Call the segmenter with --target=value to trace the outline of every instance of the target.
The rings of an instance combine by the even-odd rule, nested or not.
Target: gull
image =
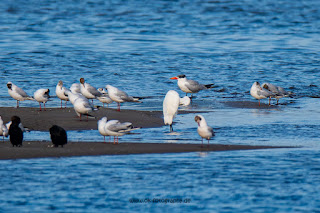
[[[65,107],[66,109],[67,101],[69,101],[68,97],[65,95],[65,91],[68,90],[68,89],[63,86],[63,81],[60,80],[57,85],[56,87],[56,91],[55,91],[58,98],[61,99],[61,110],[62,108],[62,101],[65,100]]]
[[[288,97],[290,96],[290,92],[288,92],[282,87],[274,85],[270,83],[263,83],[262,85],[262,89],[263,88],[275,94],[275,97],[277,101],[277,105],[278,105],[279,99],[284,97]]]
[[[271,97],[275,97],[275,94],[271,92],[266,89],[261,87],[259,82],[254,82],[250,90],[250,95],[259,100],[259,107],[260,105],[260,99],[270,98],[269,99],[269,106],[270,104]]]
[[[179,104],[185,106],[186,106],[190,105],[191,101],[191,100],[188,96],[184,96],[186,97],[180,98],[180,100]]]
[[[98,110],[98,109],[93,106],[89,101],[90,100],[86,99],[79,97],[81,98],[76,98],[73,105],[74,107],[74,109],[77,115],[78,115],[81,121],[81,115],[85,115],[87,116],[87,120],[88,122],[88,117],[95,117],[89,114],[89,113],[93,111]]]
[[[121,123],[120,121],[116,120],[110,120],[105,124],[104,129],[106,134],[110,136],[114,136],[114,145],[117,137],[117,143],[119,143],[118,141],[118,137],[123,135],[133,130],[140,129],[140,127],[133,127],[132,123],[128,122]],[[103,119],[107,120],[107,118],[105,117],[101,119]]]
[[[30,100],[34,100],[33,98],[28,95],[27,94],[24,90],[20,88],[11,82],[9,82],[7,83],[8,91],[9,95],[16,100],[17,100],[17,109],[19,106],[19,101]]]
[[[63,147],[66,143],[67,145],[67,134],[65,130],[61,127],[56,125],[53,125],[49,130],[51,139],[53,144],[54,144],[54,147],[58,147],[60,144]]]
[[[173,130],[172,124],[173,122],[173,118],[176,116],[178,109],[180,101],[180,99],[179,95],[176,91],[172,90],[169,90],[166,95],[163,102],[163,106],[164,124],[166,125],[170,125],[170,132],[174,131]]]
[[[12,122],[9,129],[10,141],[13,147],[15,146],[19,147],[22,146],[23,136],[23,132],[19,126],[19,125],[21,122],[20,118],[17,116],[12,116],[11,120]]]
[[[198,134],[202,137],[202,147],[203,145],[203,140],[204,138],[208,140],[208,147],[209,145],[209,140],[214,136],[215,136],[214,132],[212,127],[208,126],[206,121],[204,117],[202,115],[198,115],[196,116],[195,117],[195,122],[199,123],[198,124],[198,126],[197,130]]]
[[[71,104],[72,103],[74,105],[75,100],[79,98],[83,99],[84,100],[89,100],[80,93],[77,93],[71,92],[75,90],[73,90],[69,91],[71,90],[67,90],[66,89],[65,94],[68,98]]]
[[[98,88],[98,90],[102,95],[99,97],[97,97],[98,100],[103,103],[103,108],[104,106],[104,105],[106,102],[107,106],[113,102],[113,101],[109,96],[107,92],[106,92],[104,88]]]
[[[101,135],[104,136],[104,142],[106,142],[105,140],[105,136],[109,136],[106,131],[105,128],[107,121],[107,117],[104,117],[98,121],[98,130]]]
[[[49,100],[50,96],[49,94],[50,90],[48,89],[38,89],[34,94],[34,98],[38,103],[39,101],[40,110],[41,112],[41,101],[44,105],[44,111],[46,111],[45,103]]]
[[[71,90],[75,95],[77,93],[81,93],[80,84],[78,83],[73,83],[70,88],[70,92]]]
[[[215,84],[209,84],[205,85],[201,84],[197,81],[193,80],[190,80],[186,78],[186,75],[180,75],[171,78],[169,79],[178,80],[177,84],[182,91],[186,93],[186,97],[188,93],[191,93],[191,97],[192,97],[192,93],[197,93],[202,90],[207,90],[205,89],[213,88],[213,85]]]
[[[0,115],[0,136],[3,136],[3,143],[4,141],[4,137],[8,137],[8,128],[3,123],[2,117]]]
[[[101,96],[101,93],[94,87],[87,83],[86,84],[84,78],[80,78],[80,84],[81,82],[80,89],[81,92],[86,98],[91,99],[92,99],[92,103],[94,98],[95,100],[96,98]]]
[[[127,102],[137,102],[141,103],[138,99],[128,95],[127,93],[117,88],[110,85],[106,85],[106,89],[108,90],[109,97],[118,104],[118,109],[116,110],[120,111],[120,103]]]

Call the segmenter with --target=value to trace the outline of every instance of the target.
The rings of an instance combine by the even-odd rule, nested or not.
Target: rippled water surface
[[[173,89],[184,95],[170,77],[183,74],[202,83],[215,83],[215,89],[198,93],[191,106],[180,108],[186,110],[202,111],[208,122],[215,130],[216,136],[210,143],[262,145],[286,145],[300,147],[295,149],[178,154],[84,157],[1,161],[0,212],[43,212],[50,211],[65,212],[138,211],[177,211],[188,212],[198,210],[211,212],[320,212],[319,189],[319,129],[319,97],[320,1],[283,1],[279,0],[255,1],[251,0],[243,1],[97,1],[34,1],[16,1],[2,0],[0,6],[0,106],[15,106],[15,101],[7,93],[6,82],[11,81],[21,87],[31,96],[38,88],[49,88],[53,97],[57,82],[62,79],[67,87],[84,77],[88,83],[100,88],[108,84],[119,87],[131,95],[145,97],[142,104],[125,103],[122,108],[142,110],[162,110],[162,100],[168,90]],[[196,132],[195,113],[178,115],[175,120],[174,128],[177,134],[168,134],[168,127],[154,128],[137,130],[134,134],[123,136],[119,142],[199,143],[200,139]],[[294,97],[281,99],[279,106],[263,109],[234,107],[236,101],[256,101],[248,94],[253,81],[274,83],[294,93]],[[69,139],[75,141],[103,141],[97,130],[84,131],[68,131]],[[189,203],[130,203],[130,199],[188,199]],[[26,140],[49,140],[48,132],[33,131],[25,134]],[[55,96],[47,107],[59,107],[60,102]],[[25,101],[20,106],[37,107],[37,102]],[[115,108],[115,103],[109,106]]]

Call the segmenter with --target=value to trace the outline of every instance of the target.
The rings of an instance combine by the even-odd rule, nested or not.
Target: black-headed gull
[[[106,85],[106,90],[107,88],[109,96],[113,101],[117,102],[118,106],[118,111],[120,111],[120,103],[127,102],[138,102],[140,103],[139,99],[128,95],[127,93],[117,88],[110,85]]]
[[[277,105],[278,105],[279,99],[284,97],[288,97],[292,94],[291,93],[286,91],[283,87],[277,86],[273,84],[269,83],[264,83],[260,86],[262,86],[262,88],[266,89],[271,92],[275,94],[275,97],[277,101]]]
[[[171,78],[169,79],[178,80],[177,84],[182,91],[186,93],[186,97],[188,93],[191,93],[191,97],[192,97],[192,93],[197,93],[202,90],[205,90],[211,88],[215,84],[210,84],[204,85],[199,83],[198,81],[192,80],[187,79],[185,75],[180,75]]]
[[[13,147],[15,146],[19,147],[22,146],[23,138],[23,132],[19,126],[19,125],[21,122],[20,118],[17,116],[12,116],[11,120],[12,122],[10,126],[9,131],[10,141]]]
[[[65,107],[66,109],[67,101],[69,101],[68,97],[65,94],[66,90],[68,90],[67,88],[63,86],[63,81],[60,80],[57,85],[56,88],[56,90],[55,91],[58,98],[61,99],[61,109],[62,107],[62,102],[64,99],[65,103]]]
[[[27,94],[24,90],[20,88],[11,82],[9,82],[7,83],[8,91],[9,95],[16,100],[17,100],[17,109],[19,106],[19,101],[30,100],[34,100],[33,98],[28,95]]]
[[[98,109],[93,106],[89,101],[88,99],[79,97],[81,98],[79,98],[75,99],[74,104],[73,102],[74,109],[77,115],[78,115],[81,121],[81,115],[85,115],[87,116],[87,120],[88,122],[88,117],[95,117],[89,114],[90,113],[93,111],[98,110]]]
[[[107,92],[106,92],[104,88],[98,88],[98,90],[102,95],[99,97],[96,98],[102,103],[103,103],[103,108],[104,106],[104,105],[106,102],[107,106],[113,102],[113,101],[109,96]]]
[[[56,125],[54,125],[49,129],[50,135],[50,137],[52,142],[55,148],[56,147],[61,146],[63,147],[66,143],[67,145],[67,134],[65,130],[61,127]]]
[[[3,140],[4,142],[4,137],[8,137],[8,130],[6,126],[7,125],[4,125],[1,115],[0,118],[0,136],[3,136]]]
[[[34,98],[38,103],[39,101],[40,111],[42,110],[41,107],[41,103],[45,104],[44,105],[44,111],[46,111],[46,108],[45,103],[49,100],[50,96],[50,94],[49,96],[50,90],[48,89],[38,89],[34,94]]]
[[[250,95],[259,100],[259,107],[260,105],[260,99],[270,98],[269,99],[269,106],[270,104],[271,97],[275,97],[275,94],[269,91],[264,88],[262,88],[259,82],[254,82],[250,90]]]
[[[106,131],[105,127],[107,123],[107,117],[105,117],[101,118],[98,122],[98,130],[101,135],[104,136],[104,142],[106,142],[105,140],[105,136],[109,136]]]
[[[201,136],[202,140],[202,147],[203,145],[203,139],[207,139],[208,141],[208,146],[209,144],[209,140],[215,135],[212,127],[208,126],[206,121],[204,117],[202,115],[198,115],[196,116],[195,117],[195,122],[197,122],[198,126],[197,131],[200,136]]]
[[[180,101],[180,99],[179,95],[176,91],[172,90],[169,90],[166,95],[163,102],[163,108],[164,124],[166,125],[170,125],[170,132],[174,131],[173,130],[172,123],[173,123],[173,119],[176,115],[177,114]]]
[[[114,145],[116,141],[117,138],[117,143],[119,143],[118,141],[118,137],[123,135],[133,130],[140,129],[140,127],[133,127],[132,123],[128,122],[121,123],[120,121],[116,120],[109,120],[105,125],[105,130],[106,134],[110,136],[114,136]],[[105,119],[107,119],[106,117]]]
[[[85,82],[84,78],[80,78],[80,84],[81,82],[80,89],[81,92],[86,98],[91,99],[92,99],[92,103],[94,98],[95,99],[100,96],[101,96],[101,93],[94,87],[90,85],[91,84]]]

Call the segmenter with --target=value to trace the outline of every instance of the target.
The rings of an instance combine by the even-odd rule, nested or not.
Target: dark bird
[[[60,145],[63,147],[63,145],[67,144],[67,134],[65,130],[61,127],[56,125],[54,125],[49,129],[52,142],[56,148],[57,147]]]
[[[13,147],[15,146],[19,147],[22,146],[23,136],[23,132],[19,126],[19,125],[21,122],[20,117],[16,116],[12,116],[11,118],[11,122],[12,122],[9,129],[10,141]]]

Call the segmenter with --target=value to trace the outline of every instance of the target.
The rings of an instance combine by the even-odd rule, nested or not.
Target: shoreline
[[[209,144],[209,146],[205,145],[201,148],[201,144],[190,144],[168,143],[121,143],[117,144],[100,142],[69,142],[63,147],[52,147],[52,143],[48,141],[47,142],[35,141],[25,141],[22,147],[12,147],[11,142],[0,142],[0,160],[28,159],[37,158],[53,158],[83,156],[121,155],[138,154],[155,154],[176,153],[199,152],[229,151],[268,149],[291,148],[298,148],[291,146],[261,146],[239,145]]]

